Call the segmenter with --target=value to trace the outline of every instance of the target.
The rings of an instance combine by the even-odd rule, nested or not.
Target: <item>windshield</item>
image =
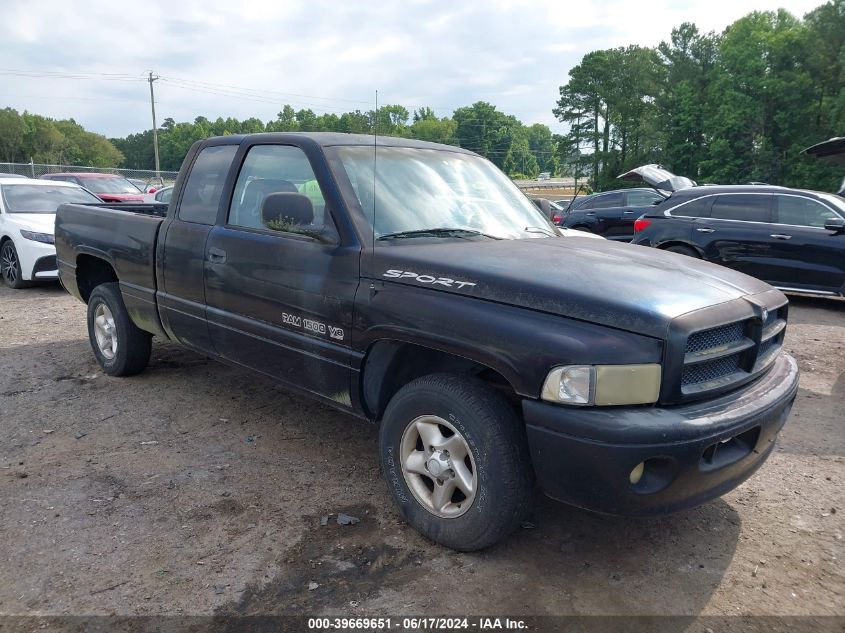
[[[377,172],[374,179],[374,148],[370,146],[342,146],[334,148],[347,174],[376,239],[397,236],[443,239],[493,238],[504,239],[540,238],[560,235],[530,200],[500,171],[488,161],[473,155],[440,150],[392,147],[379,147],[375,164]]]
[[[126,194],[140,194],[141,192],[137,187],[127,180],[119,177],[111,178],[99,178],[79,177],[80,182],[85,188],[97,193]]]
[[[47,186],[20,184],[22,185],[2,185],[2,195],[5,211],[11,213],[55,213],[58,206],[63,203],[97,203],[101,202],[97,197],[77,187],[69,186]]]

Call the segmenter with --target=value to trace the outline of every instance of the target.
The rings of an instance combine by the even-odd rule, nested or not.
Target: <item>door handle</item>
[[[631,210],[627,210],[622,212],[624,213],[622,214],[627,215],[632,214],[635,212]]]
[[[226,261],[227,255],[225,251],[218,248],[213,247],[208,250],[209,256],[209,261],[212,263],[225,263]]]
[[[713,233],[716,229],[705,227],[701,228],[696,228],[697,233],[698,232],[705,233]]]
[[[771,234],[770,237],[777,239],[783,240],[787,240],[791,239],[792,235],[782,234]]]

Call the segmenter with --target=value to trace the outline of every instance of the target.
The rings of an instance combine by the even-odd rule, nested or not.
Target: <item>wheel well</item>
[[[486,382],[505,395],[507,399],[515,405],[519,402],[519,398],[512,386],[500,373],[487,366],[469,359],[438,350],[410,343],[391,340],[379,340],[371,346],[366,356],[362,370],[362,403],[369,417],[376,419],[381,418],[391,398],[406,384],[419,377],[435,373],[454,373],[474,376]]]
[[[698,248],[690,244],[680,241],[674,240],[676,241],[669,241],[661,244],[657,246],[658,249],[665,250],[671,247],[676,246],[680,246],[691,249],[700,255],[701,253]]]
[[[82,299],[87,303],[90,295],[96,287],[104,283],[117,282],[118,278],[114,269],[108,262],[100,258],[88,255],[80,255],[77,259],[77,266],[76,271],[77,285]]]

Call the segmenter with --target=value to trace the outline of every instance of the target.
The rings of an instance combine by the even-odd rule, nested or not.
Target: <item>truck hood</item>
[[[606,240],[572,237],[516,240],[503,240],[377,245],[372,261],[372,277],[383,281],[473,297],[595,323],[664,339],[670,320],[686,313],[772,289],[767,283],[726,268],[674,253]],[[448,305],[444,305],[444,321],[449,319]]]
[[[688,178],[676,175],[657,164],[648,164],[631,170],[618,176],[619,179],[630,181],[645,183],[662,192],[670,193],[695,186],[696,183]]]

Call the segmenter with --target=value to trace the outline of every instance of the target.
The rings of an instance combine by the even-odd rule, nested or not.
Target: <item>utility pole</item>
[[[153,138],[155,163],[156,178],[160,179],[160,170],[159,151],[157,135],[157,127],[155,109],[154,93],[153,82],[159,79],[158,75],[154,77],[152,71],[150,71],[148,80],[150,85],[151,111],[152,111]]]

